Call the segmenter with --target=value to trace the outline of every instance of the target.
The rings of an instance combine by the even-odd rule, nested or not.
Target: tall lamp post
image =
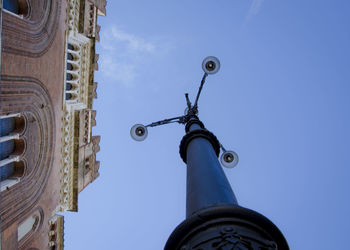
[[[290,249],[282,233],[272,222],[262,215],[252,210],[239,206],[237,201],[218,159],[221,148],[223,152],[220,158],[223,166],[230,168],[235,167],[238,162],[238,155],[232,151],[227,151],[220,143],[214,134],[207,130],[198,117],[198,100],[203,86],[208,75],[217,73],[220,68],[220,61],[214,57],[208,57],[203,60],[202,66],[204,73],[194,105],[192,105],[186,92],[187,107],[184,115],[152,123],[146,126],[139,124],[134,125],[130,131],[132,138],[138,141],[144,140],[148,133],[147,128],[175,122],[184,124],[186,133],[180,144],[180,156],[187,165],[186,218],[181,224],[177,226],[170,236],[165,246],[164,250],[195,250],[218,249],[222,250],[231,249],[257,249],[261,250],[280,249],[285,250]]]

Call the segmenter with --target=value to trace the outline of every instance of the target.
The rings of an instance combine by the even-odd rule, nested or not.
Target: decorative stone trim
[[[0,137],[0,143],[3,142],[14,139],[19,139],[19,133],[15,133],[13,134],[12,134],[5,136]]]
[[[67,2],[67,24],[68,28],[67,31],[72,32],[77,32],[79,28],[79,20],[80,4],[80,0],[70,0],[68,1]]]
[[[96,26],[96,30],[95,37],[96,41],[100,42],[98,41],[100,41],[100,37],[99,33],[101,29],[101,26],[97,25]]]
[[[92,126],[96,125],[95,116],[95,112],[91,111],[93,99],[97,97],[96,90],[97,85],[93,82],[94,76],[94,72],[97,68],[98,55],[94,52],[95,45],[97,9],[94,3],[90,1],[68,0],[67,9],[66,55],[66,68],[64,74],[64,89],[62,127],[62,146],[61,191],[60,207],[58,211],[77,211],[77,199],[79,190],[79,175],[83,166],[80,163],[85,160],[84,148],[87,149],[92,142]],[[91,165],[95,165],[96,153],[95,151]],[[94,144],[95,149],[100,147]],[[92,170],[94,166],[90,166]]]
[[[99,15],[105,16],[106,14],[106,0],[87,0],[90,2],[94,4],[98,10],[97,13]]]
[[[11,156],[7,158],[0,161],[0,167],[3,166],[4,166],[10,163],[14,162],[18,162],[20,158],[18,157],[20,156]]]
[[[50,250],[63,250],[64,248],[64,217],[59,215],[55,215],[48,221],[49,227],[48,235],[49,241],[48,246]]]
[[[62,150],[61,148],[62,156],[61,181],[61,198],[60,202],[61,206],[61,211],[71,210],[75,207],[72,194],[73,192],[73,181],[74,177],[73,168],[74,146],[74,118],[70,113],[65,107],[63,111],[64,113],[63,117],[62,140]]]
[[[10,118],[15,117],[19,117],[23,114],[19,113],[16,113],[12,114],[0,115],[0,119]]]
[[[67,67],[65,74],[65,93],[73,96],[69,99],[67,99],[65,94],[65,103],[71,105],[78,105],[78,109],[84,108],[88,106],[89,98],[88,94],[89,90],[90,81],[91,69],[90,71],[91,63],[90,54],[92,46],[92,41],[80,34],[76,34],[78,35],[74,37],[68,37],[67,42],[67,50],[66,57],[67,55],[66,63]],[[67,84],[69,84],[71,88],[69,89],[66,88]],[[69,64],[70,69],[67,69]]]
[[[92,38],[96,36],[97,10],[97,9],[92,2],[86,1],[85,4],[84,26],[84,32],[83,32],[87,37]]]

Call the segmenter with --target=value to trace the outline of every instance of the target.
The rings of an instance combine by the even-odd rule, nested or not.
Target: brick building
[[[96,113],[93,109],[93,100],[96,96],[96,84],[94,80],[94,72],[97,68],[98,56],[95,52],[95,42],[99,40],[99,27],[97,23],[97,15],[105,15],[106,0],[1,0],[1,72],[0,95],[0,167],[1,179],[0,208],[1,250],[24,249],[36,250],[51,249],[63,249],[64,230],[62,213],[66,211],[78,211],[78,193],[98,177],[99,163],[96,159],[96,154],[99,150],[99,136],[92,136],[92,127],[96,124],[95,117]]]

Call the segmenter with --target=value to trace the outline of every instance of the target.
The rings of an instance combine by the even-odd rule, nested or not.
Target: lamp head
[[[210,74],[214,74],[218,72],[220,68],[220,62],[217,58],[213,56],[209,56],[204,59],[202,63],[202,68],[205,73]]]
[[[131,137],[135,140],[137,141],[141,141],[145,140],[148,134],[148,132],[147,127],[141,124],[136,124],[131,128],[130,133]]]
[[[231,168],[235,167],[238,163],[239,159],[237,153],[233,151],[224,151],[221,156],[220,159],[221,164],[225,167],[227,168]]]

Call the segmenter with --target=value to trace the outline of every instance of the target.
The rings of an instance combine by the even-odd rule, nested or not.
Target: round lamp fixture
[[[204,59],[202,63],[202,68],[205,73],[210,74],[214,74],[218,72],[220,68],[220,62],[217,58],[213,56],[209,56]]]
[[[130,134],[133,139],[137,141],[141,141],[145,140],[148,134],[148,132],[147,127],[141,124],[137,124],[133,126],[130,131]]]
[[[224,151],[220,158],[220,161],[223,166],[227,168],[231,168],[235,167],[238,163],[239,159],[237,153],[236,153],[233,151]]]

